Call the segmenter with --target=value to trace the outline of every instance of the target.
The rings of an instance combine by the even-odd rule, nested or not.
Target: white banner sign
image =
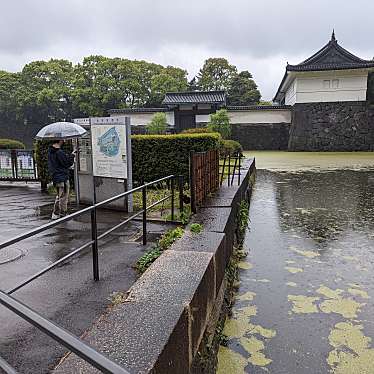
[[[92,146],[93,168],[93,176],[107,177],[121,179],[127,179],[127,160],[126,137],[126,126],[123,124],[100,124],[96,125],[91,125]]]

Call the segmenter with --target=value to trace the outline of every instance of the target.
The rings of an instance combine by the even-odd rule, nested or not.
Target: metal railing
[[[120,373],[122,374],[129,373],[63,329],[44,318],[26,306],[12,298],[10,295],[59,265],[74,256],[91,246],[92,252],[93,279],[98,282],[100,278],[99,263],[99,241],[111,233],[137,217],[142,215],[143,246],[147,244],[147,211],[152,208],[171,198],[171,219],[174,220],[175,210],[175,194],[176,180],[179,191],[179,209],[182,214],[183,210],[183,176],[171,175],[145,184],[88,207],[19,235],[0,244],[0,250],[41,233],[57,226],[86,214],[90,213],[91,221],[91,240],[77,248],[65,256],[5,292],[0,290],[0,303],[44,332],[94,366],[106,373]],[[97,225],[97,209],[104,208],[106,205],[140,191],[142,192],[142,209],[98,236]],[[171,193],[159,200],[148,206],[147,205],[147,188],[165,181],[170,181],[170,187]],[[0,368],[7,373],[16,373],[16,371],[0,357]]]
[[[224,179],[226,175],[227,179],[228,186],[232,186],[233,185],[235,176],[238,176],[238,185],[240,185],[241,173],[241,160],[244,156],[240,153],[238,153],[233,155],[229,154],[224,156],[223,159],[223,163],[224,164],[220,163],[221,172],[221,176],[220,185],[223,185]],[[234,163],[232,166],[232,161],[234,161]]]
[[[0,180],[7,181],[38,181],[38,177],[35,159],[33,150],[0,150]]]

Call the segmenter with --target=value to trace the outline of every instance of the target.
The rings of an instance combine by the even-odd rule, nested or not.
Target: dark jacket
[[[74,156],[71,154],[67,154],[61,149],[50,146],[48,152],[48,166],[49,172],[52,178],[53,183],[58,183],[67,181],[69,178],[69,169],[74,163]]]

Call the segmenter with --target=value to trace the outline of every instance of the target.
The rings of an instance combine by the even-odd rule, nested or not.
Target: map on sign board
[[[99,125],[91,125],[92,140],[93,172],[95,176],[108,177],[120,179],[124,179],[127,178],[126,126],[119,124],[97,124]]]

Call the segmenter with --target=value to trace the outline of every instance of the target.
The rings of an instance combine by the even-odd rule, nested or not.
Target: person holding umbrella
[[[44,127],[39,131],[36,137],[38,139],[53,139],[53,143],[48,150],[48,169],[57,192],[51,219],[57,219],[67,214],[70,189],[69,176],[69,169],[73,166],[76,150],[71,154],[65,153],[61,148],[66,139],[74,139],[83,136],[86,132],[86,130],[80,126],[74,123],[64,122],[57,122]]]
[[[57,191],[57,193],[52,214],[52,219],[56,219],[66,215],[68,210],[68,205],[70,189],[69,176],[69,170],[74,163],[75,151],[71,154],[65,153],[61,148],[64,143],[64,140],[55,140],[48,150],[48,169],[53,182],[53,184]]]

